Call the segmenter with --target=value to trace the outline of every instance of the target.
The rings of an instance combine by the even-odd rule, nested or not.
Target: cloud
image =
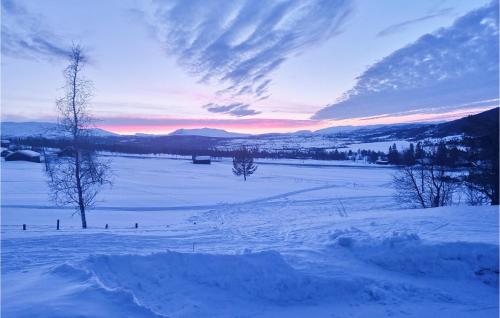
[[[221,105],[213,103],[210,103],[202,106],[210,112],[215,113],[222,113],[227,114],[238,117],[242,117],[247,116],[259,114],[260,112],[254,110],[249,108],[250,106],[249,104],[237,103],[233,103],[226,105]]]
[[[167,53],[175,57],[180,65],[203,82],[215,82],[225,87],[220,93],[239,95],[247,94],[259,97],[265,93],[270,83],[269,75],[289,58],[303,52],[309,47],[320,44],[340,32],[340,27],[350,12],[350,1],[344,0],[269,1],[240,0],[235,1],[174,0],[172,1],[156,1],[155,6],[149,16],[149,21],[154,28],[159,39],[164,45]]]
[[[380,37],[386,36],[391,34],[396,33],[403,31],[412,25],[439,17],[450,14],[453,10],[453,8],[445,8],[431,13],[425,16],[414,19],[409,20],[389,26],[378,33],[377,36]]]
[[[58,36],[48,30],[41,22],[38,17],[31,14],[17,2],[10,0],[1,0],[2,19],[1,26],[1,38],[2,36],[1,50],[2,54],[21,58],[36,59],[41,58],[46,59],[61,58],[65,58],[70,54],[69,46],[65,45]]]
[[[460,18],[451,26],[423,36],[413,43],[396,51],[370,67],[358,78],[355,86],[336,102],[327,106],[316,113],[312,118],[319,119],[341,119],[357,117],[364,117],[415,111],[428,112],[437,108],[442,110],[475,107],[479,103],[498,104],[499,92],[499,69],[498,52],[499,48],[498,3],[495,1],[488,5],[473,11]]]

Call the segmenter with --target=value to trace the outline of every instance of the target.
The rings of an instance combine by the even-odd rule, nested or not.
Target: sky
[[[82,44],[88,57],[85,73],[86,78],[92,80],[94,89],[91,107],[97,126],[118,133],[167,133],[176,129],[209,127],[248,133],[285,132],[345,125],[361,125],[450,120],[498,106],[498,1],[462,0],[381,1],[313,0],[228,1],[224,0],[109,0],[105,1],[47,0],[1,0],[1,113],[2,121],[55,121],[57,117],[55,102],[63,93],[62,71],[67,63],[67,54],[73,42]]]

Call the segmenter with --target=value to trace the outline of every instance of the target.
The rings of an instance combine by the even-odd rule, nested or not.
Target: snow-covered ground
[[[49,201],[42,164],[23,162],[2,162],[2,226],[2,317],[454,317],[498,317],[498,207],[478,207],[458,206],[421,210],[403,210],[392,198],[391,178],[394,170],[367,165],[329,165],[311,161],[263,161],[256,173],[245,182],[231,173],[231,161],[225,160],[208,165],[194,165],[183,158],[115,156],[113,160],[114,186],[103,191],[98,207],[88,214],[89,230],[80,230],[78,216],[70,209],[57,208]],[[61,220],[61,230],[55,230],[56,219]]]
[[[388,152],[389,148],[395,144],[399,151],[406,149],[410,147],[410,142],[405,140],[395,140],[391,141],[386,141],[366,143],[354,143],[347,146],[348,149],[353,151],[364,150],[380,151],[386,153]]]

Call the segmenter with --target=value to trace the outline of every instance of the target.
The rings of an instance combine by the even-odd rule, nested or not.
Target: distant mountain
[[[496,129],[498,132],[499,118],[499,108],[495,108],[490,110],[451,121],[440,123],[420,123],[388,125],[380,125],[374,128],[368,126],[348,132],[353,137],[357,136],[366,140],[373,141],[384,139],[389,140],[421,140],[427,138],[439,138],[458,135],[480,136],[485,135]]]
[[[169,136],[198,136],[211,137],[226,138],[247,137],[252,135],[246,134],[230,132],[221,129],[203,128],[197,129],[179,129],[169,134]]]
[[[1,122],[1,137],[34,137],[55,138],[63,136],[60,131],[58,131],[56,123],[44,122]],[[112,136],[116,136],[117,134],[101,129],[97,128],[90,129],[92,135],[102,137]]]
[[[482,136],[490,134],[491,132],[499,129],[499,107],[487,111],[472,115],[448,122],[437,125],[436,133],[441,136],[453,135],[457,135],[465,133],[472,136]]]
[[[431,124],[417,123],[413,123],[407,124],[403,123],[401,124],[381,124],[361,126],[335,126],[322,129],[315,131],[314,130],[314,134],[325,135],[329,135],[344,134],[353,132],[382,131],[388,131],[404,129],[408,129],[425,126]]]
[[[314,131],[314,134],[325,135],[331,135],[341,133],[349,132],[358,129],[363,128],[359,126],[332,126],[334,127],[329,127],[321,129]],[[364,126],[367,127],[369,126]]]

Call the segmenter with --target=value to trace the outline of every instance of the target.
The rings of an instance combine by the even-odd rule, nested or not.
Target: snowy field
[[[391,184],[393,169],[368,165],[335,164],[331,166],[311,161],[263,161],[256,173],[246,181],[232,175],[230,161],[215,162],[211,165],[195,165],[181,158],[117,156],[113,160],[114,186],[104,190],[97,208],[88,213],[89,230],[80,230],[79,217],[70,209],[55,208],[49,199],[42,164],[23,162],[2,162],[1,214],[2,254],[2,317],[382,317],[498,317],[498,208],[458,206],[421,210],[403,210],[393,199]],[[58,218],[61,222],[61,230],[54,229]]]

